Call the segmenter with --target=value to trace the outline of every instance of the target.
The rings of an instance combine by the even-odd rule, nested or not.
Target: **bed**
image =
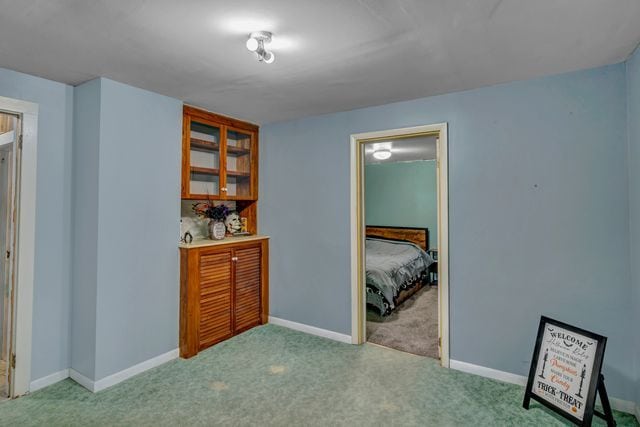
[[[423,228],[367,226],[366,231],[365,253],[366,273],[366,298],[367,306],[375,310],[382,316],[387,316],[399,305],[424,286],[428,279],[429,266],[435,261],[427,252],[429,245],[429,229]]]

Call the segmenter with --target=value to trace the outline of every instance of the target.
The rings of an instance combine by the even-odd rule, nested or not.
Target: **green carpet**
[[[0,425],[76,426],[113,425],[141,426],[162,425],[272,425],[276,426],[341,425],[513,425],[548,426],[569,424],[534,402],[528,412],[521,407],[523,388],[439,367],[436,361],[372,345],[356,346],[336,342],[271,325],[254,329],[210,349],[189,360],[177,359],[94,395],[68,379],[22,398],[0,404]],[[631,415],[616,413],[618,425],[638,425]]]

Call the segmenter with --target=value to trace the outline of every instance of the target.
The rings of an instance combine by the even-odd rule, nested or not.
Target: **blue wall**
[[[102,78],[100,168],[100,216],[98,250],[99,254],[98,279],[100,294],[98,306],[96,378],[101,378],[177,348],[179,316],[179,267],[176,235],[179,231],[182,116],[182,102],[174,99]]]
[[[105,79],[97,79],[76,88],[77,117],[75,122],[76,136],[76,159],[75,212],[78,225],[74,238],[76,252],[83,258],[74,264],[74,326],[79,330],[74,336],[72,368],[93,380],[98,380],[178,347],[179,274],[176,237],[179,230],[180,206],[180,180],[182,105],[180,101]]]
[[[328,115],[266,125],[261,128],[260,179],[261,191],[260,230],[271,236],[271,315],[347,334],[350,330],[349,135],[356,133],[444,122],[449,122],[451,358],[522,375],[527,374],[539,316],[545,314],[609,336],[604,370],[612,396],[632,400],[634,392],[634,358],[629,349],[628,325],[631,318],[627,157],[625,65],[621,64],[591,70]]]
[[[640,50],[637,50],[627,63],[627,114],[629,149],[629,170],[630,218],[632,298],[634,302],[634,316],[632,325],[640,325]],[[636,340],[634,353],[636,366],[636,395],[635,399],[640,414],[640,334],[636,331],[634,335]]]
[[[433,159],[429,161],[397,162],[365,165],[365,216],[367,225],[379,225],[429,228],[430,248],[437,248],[437,174],[436,163]]]
[[[604,368],[612,395],[631,400],[639,396],[640,341],[631,353],[625,324],[640,322],[640,298],[638,262],[640,183],[638,114],[640,107],[639,56],[622,65],[264,126],[261,135],[261,231],[271,235],[271,315],[350,334],[349,231],[349,134],[446,121],[450,126],[451,353],[455,359],[525,375],[538,317],[542,312],[610,336]],[[32,379],[73,366],[95,380],[177,347],[178,265],[175,238],[179,216],[180,102],[101,78],[76,91],[77,140],[72,144],[73,87],[0,68],[0,95],[39,103],[39,124]],[[74,284],[71,296],[71,248],[88,263],[74,262]],[[77,338],[70,347],[72,300],[74,320],[73,333]],[[156,168],[136,168],[152,159]],[[88,212],[78,214],[85,201]]]
[[[68,368],[69,359],[71,240],[71,188],[73,87],[64,84],[0,68],[0,96],[33,102],[39,104],[38,127],[37,190],[36,234],[33,321],[32,352],[32,380]]]
[[[96,352],[96,323],[98,235],[97,225],[100,213],[98,203],[98,181],[100,134],[100,107],[101,81],[97,79],[74,88],[73,177],[73,220],[74,226],[72,234],[73,243],[72,288],[71,358],[69,366],[88,378],[94,378]]]

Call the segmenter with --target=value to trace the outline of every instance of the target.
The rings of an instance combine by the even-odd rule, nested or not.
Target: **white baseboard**
[[[352,340],[351,336],[344,334],[315,327],[287,320],[269,316],[269,323],[280,326],[318,336],[330,339],[336,341],[351,344]]]
[[[527,382],[527,377],[485,367],[455,360],[450,360],[450,368],[456,370],[500,381],[518,385],[525,386]]]
[[[94,392],[94,381],[73,369],[69,369],[69,377],[76,382],[90,391]]]
[[[455,360],[450,360],[450,368],[456,370],[484,377],[493,379],[504,382],[522,386],[526,386],[527,381],[527,377],[507,372]],[[632,414],[635,412],[636,418],[640,419],[635,403],[626,400],[610,397],[609,399],[612,408],[619,411]]]
[[[63,380],[69,377],[69,369],[64,369],[41,378],[31,381],[29,389],[29,392],[34,392]]]
[[[178,357],[179,355],[179,349],[175,349],[145,361],[126,369],[96,381],[92,380],[72,369],[70,369],[70,377],[79,384],[93,392],[98,392],[117,384],[123,381],[150,369],[161,365]]]

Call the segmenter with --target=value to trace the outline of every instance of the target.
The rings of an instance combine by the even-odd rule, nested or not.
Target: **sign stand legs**
[[[616,423],[614,419],[608,396],[604,382],[604,376],[600,373],[597,389],[598,393],[599,393],[604,413],[594,410],[594,415],[606,420],[608,427],[616,426]]]

